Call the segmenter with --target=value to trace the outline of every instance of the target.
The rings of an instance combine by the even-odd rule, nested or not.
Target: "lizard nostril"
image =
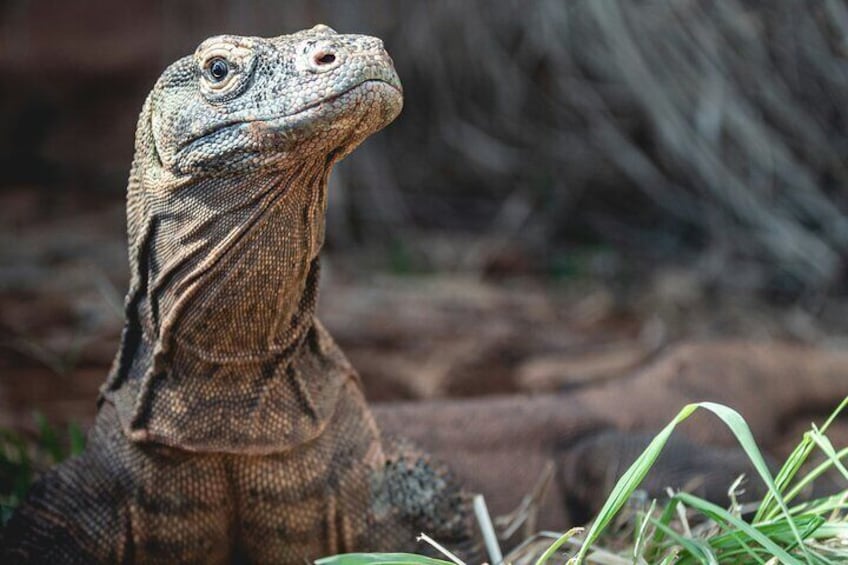
[[[322,52],[318,52],[314,57],[314,61],[316,65],[325,65],[332,64],[337,59],[333,53]]]

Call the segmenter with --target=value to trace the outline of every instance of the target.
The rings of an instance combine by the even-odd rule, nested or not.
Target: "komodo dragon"
[[[193,54],[167,67],[145,102],[137,126],[135,154],[128,185],[128,225],[131,278],[121,345],[98,402],[98,414],[84,453],[43,474],[4,531],[4,562],[73,563],[106,562],[250,562],[301,563],[338,551],[415,549],[414,535],[423,530],[474,562],[480,548],[469,496],[443,467],[408,443],[385,441],[366,405],[356,373],[314,316],[330,169],[363,140],[392,121],[402,109],[402,89],[391,61],[377,38],[335,33],[327,26],[269,39],[223,35],[204,41]],[[644,445],[644,438],[604,431],[606,419],[589,409],[573,409],[548,401],[549,425],[536,413],[529,429],[516,424],[513,436],[537,432],[555,455],[582,438],[577,467],[604,469],[605,458],[620,459],[619,449]],[[731,469],[736,463],[718,451],[702,450],[697,473]],[[402,431],[415,409],[380,416],[395,432]],[[464,416],[454,408],[445,412],[447,425],[458,425]],[[536,438],[524,435],[515,442],[530,446]],[[559,429],[569,431],[557,442],[550,439]],[[685,445],[679,453],[691,456],[694,448]],[[522,410],[517,399],[505,408]],[[686,479],[672,467],[670,477]]]

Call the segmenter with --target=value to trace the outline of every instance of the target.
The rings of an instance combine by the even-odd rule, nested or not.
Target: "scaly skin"
[[[385,442],[364,400],[357,375],[314,315],[329,173],[333,165],[397,116],[403,104],[400,83],[379,39],[338,34],[322,25],[305,32],[268,39],[228,36],[214,37],[166,70],[147,99],[138,122],[135,156],[128,185],[128,223],[131,275],[121,347],[101,392],[98,415],[85,452],[44,474],[4,531],[4,562],[61,563],[121,562],[300,563],[340,551],[417,550],[414,537],[423,530],[473,563],[480,557],[469,497],[446,470],[410,444]],[[614,431],[661,426],[667,418],[661,408],[703,398],[703,385],[724,378],[722,400],[747,401],[746,416],[764,405],[775,407],[775,417],[759,425],[766,428],[808,400],[839,399],[846,358],[812,378],[774,392],[767,378],[755,384],[772,402],[750,394],[751,379],[733,379],[733,370],[694,380],[673,370],[571,395],[442,403],[379,409],[378,421],[390,434],[407,433],[453,464],[458,474],[502,510],[529,490],[547,460],[558,464],[553,496],[542,509],[542,523],[563,527],[597,508],[609,483],[646,444],[651,435]],[[748,466],[738,452],[677,440],[649,486],[651,494],[701,478],[701,493],[718,500],[732,479]]]
[[[310,30],[270,39],[229,36],[212,37],[164,72],[144,105],[137,127],[136,152],[128,185],[128,223],[131,276],[121,348],[101,393],[98,416],[85,453],[49,471],[31,492],[4,532],[9,560],[35,562],[253,562],[302,563],[324,555],[353,550],[392,550],[414,546],[414,536],[425,530],[473,557],[474,532],[468,499],[443,469],[412,448],[384,445],[362,395],[356,373],[314,317],[329,173],[333,165],[397,116],[402,106],[401,86],[390,59],[377,38],[338,34],[323,25]]]

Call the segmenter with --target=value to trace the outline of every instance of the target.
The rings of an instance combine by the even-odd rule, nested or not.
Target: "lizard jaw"
[[[178,149],[173,162],[178,173],[187,174],[249,168],[284,164],[303,157],[303,147],[311,137],[320,145],[322,137],[329,142],[327,153],[338,156],[334,161],[348,154],[366,137],[387,125],[399,115],[403,104],[403,95],[399,80],[394,74],[394,80],[386,80],[382,77],[367,79],[342,92],[314,102],[294,112],[273,117],[236,120],[223,123],[217,129],[190,140]],[[218,147],[215,156],[218,166],[203,159],[207,154],[203,147],[214,144]],[[230,149],[221,150],[221,140],[225,140]],[[333,137],[341,138],[333,144]],[[294,149],[302,150],[295,156]]]

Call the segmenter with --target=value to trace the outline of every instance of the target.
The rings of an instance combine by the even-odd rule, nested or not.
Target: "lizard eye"
[[[220,82],[226,78],[230,71],[230,65],[226,60],[220,57],[217,57],[210,60],[208,64],[208,71],[211,78],[214,82]]]
[[[232,99],[241,94],[250,82],[250,77],[256,61],[254,46],[250,42],[227,36],[213,37],[201,44],[196,51],[194,57],[199,73],[199,90],[209,102],[220,103]]]

